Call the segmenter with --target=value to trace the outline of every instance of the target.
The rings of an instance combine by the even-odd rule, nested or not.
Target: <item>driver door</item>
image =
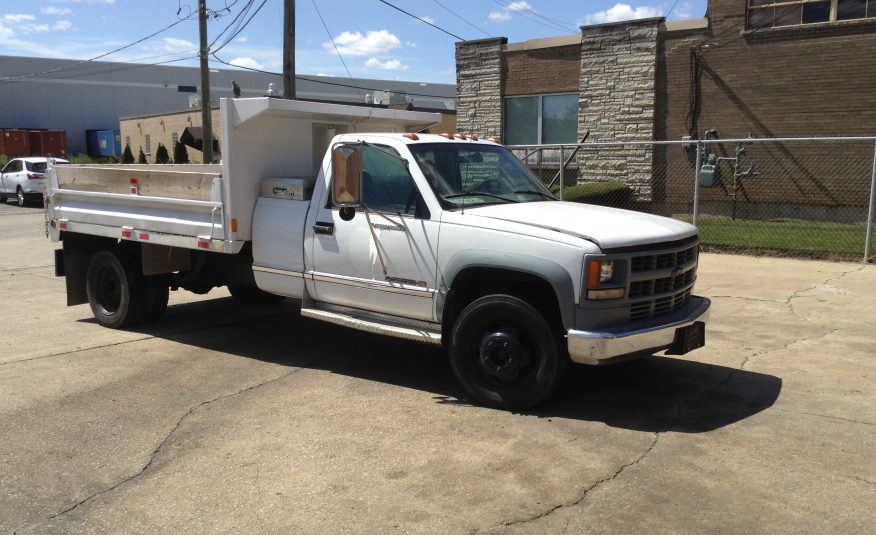
[[[337,207],[332,206],[328,189],[317,213],[313,246],[314,280],[315,298],[321,301],[375,312],[434,322],[434,304],[437,264],[438,221],[432,219],[406,166],[391,147],[363,144],[349,146],[360,152],[362,167],[362,207],[356,208],[352,219],[345,220]]]

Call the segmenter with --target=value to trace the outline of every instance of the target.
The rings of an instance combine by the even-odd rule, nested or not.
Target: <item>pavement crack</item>
[[[794,345],[806,343],[825,338],[835,333],[840,331],[840,329],[833,328],[820,335],[794,340],[793,340],[782,346],[777,348],[755,352],[745,357],[738,368],[743,371],[752,359],[761,357],[769,354],[788,349]]]
[[[152,451],[147,462],[136,472],[111,486],[90,495],[61,511],[50,516],[47,520],[53,520],[75,510],[81,506],[122,486],[138,478],[147,472],[167,444],[188,417],[200,409],[218,401],[228,399],[257,389],[284,379],[309,368],[319,359],[315,359],[303,366],[257,384],[201,402],[191,407],[180,417],[158,445]]]
[[[850,423],[871,426],[876,426],[876,422],[872,422],[840,417],[805,411],[797,411],[781,408],[773,407],[772,410],[794,414],[804,415],[827,419]]]
[[[0,362],[0,367],[49,358],[59,357],[94,350],[115,347],[127,344],[161,338],[165,338],[207,330],[241,324],[245,323],[252,320],[258,320],[267,319],[283,315],[286,312],[247,317],[243,319],[222,323],[218,323],[170,332],[143,336],[143,337],[100,345],[74,349],[62,352],[43,355],[39,355],[22,359]]]

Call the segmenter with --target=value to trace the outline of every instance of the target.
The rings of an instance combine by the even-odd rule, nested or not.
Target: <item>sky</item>
[[[580,25],[659,16],[672,20],[703,17],[706,11],[706,0],[416,0],[296,0],[296,75],[316,75],[455,84],[455,42],[501,36],[512,42],[577,33]],[[196,66],[198,43],[197,0],[3,0],[0,4],[0,55],[27,56],[86,60],[126,47],[99,59],[109,61]],[[235,65],[273,72],[282,71],[283,0],[207,0],[207,6],[214,14],[208,24],[208,39],[217,58]],[[404,14],[387,4],[391,4],[423,20]],[[211,68],[230,68],[213,60]],[[140,42],[136,42],[171,25],[168,29]],[[248,5],[246,17],[238,17]]]

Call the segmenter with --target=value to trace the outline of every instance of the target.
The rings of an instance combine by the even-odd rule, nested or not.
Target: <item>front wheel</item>
[[[565,353],[558,350],[557,337],[541,313],[526,302],[514,296],[496,294],[479,298],[466,307],[455,324],[450,343],[450,362],[455,376],[469,395],[478,403],[495,408],[518,410],[530,408],[540,403],[554,392],[561,380],[567,364]]]

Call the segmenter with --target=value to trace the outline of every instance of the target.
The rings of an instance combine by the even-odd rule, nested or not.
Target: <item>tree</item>
[[[140,164],[148,164],[145,153],[143,151],[142,147],[140,147],[138,157],[137,163]]]
[[[176,142],[174,146],[173,155],[173,163],[178,164],[185,164],[189,163],[189,159],[186,147],[182,142]]]
[[[126,164],[131,164],[135,162],[134,157],[131,149],[129,145],[130,144],[126,144],[121,157],[121,163]]]
[[[166,148],[163,144],[159,143],[155,155],[155,164],[166,164],[170,162],[170,158],[168,152]]]

